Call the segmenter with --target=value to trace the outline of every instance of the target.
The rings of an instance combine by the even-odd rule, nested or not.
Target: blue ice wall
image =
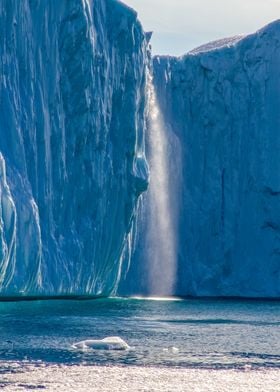
[[[169,158],[171,170],[171,185],[176,193],[176,207],[180,209],[177,227],[178,245],[177,254],[177,283],[174,292],[183,295],[273,297],[280,297],[280,74],[280,21],[276,21],[252,35],[235,37],[208,44],[193,51],[181,58],[159,57],[154,58],[154,79],[170,142]],[[182,165],[173,167],[177,158]]]
[[[147,239],[147,225],[152,214],[149,193],[142,200],[140,214],[138,207],[140,196],[147,188],[149,174],[145,154],[145,143],[148,154],[153,135],[151,128],[145,142],[148,91],[147,77],[150,55],[147,51],[149,34],[145,35],[134,11],[115,0],[1,0],[0,5],[0,296],[31,295],[108,295],[115,292],[122,275],[121,293],[156,293],[150,285],[151,264],[146,251],[152,246],[161,247],[161,243]],[[280,22],[277,21],[254,34],[235,37],[204,45],[181,58],[155,57],[153,62],[154,84],[167,143],[167,158],[170,210],[176,243],[174,294],[181,295],[280,297]],[[135,251],[130,271],[126,276],[127,262],[134,246]],[[158,262],[159,279],[168,273]],[[132,240],[137,232],[137,241]]]
[[[144,148],[146,97],[145,90],[147,63],[146,38],[135,12],[115,0],[2,0],[0,6],[0,264],[0,295],[61,295],[74,294],[108,295],[114,291],[120,276],[124,250],[129,248],[127,242],[136,212],[139,195],[147,188],[148,172]]]
[[[182,57],[156,56],[153,60],[153,78],[161,122],[168,144],[166,155],[169,178],[170,208],[177,246],[174,267],[177,271],[174,281],[173,294],[187,296],[280,297],[280,67],[280,20],[269,25],[249,36],[238,36],[210,43],[196,49]],[[129,294],[156,294],[153,287],[149,286],[152,264],[149,239],[146,235],[150,213],[150,189],[143,198],[142,207],[138,216],[138,235],[131,269],[122,282],[119,292]],[[157,269],[157,281],[164,281],[168,272],[159,259]],[[163,247],[160,241],[152,243],[154,247]],[[148,130],[147,143],[153,131],[151,126]],[[150,161],[148,144],[147,153]]]

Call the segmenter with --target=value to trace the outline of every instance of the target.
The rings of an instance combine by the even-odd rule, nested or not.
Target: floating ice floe
[[[130,349],[130,347],[124,340],[119,337],[109,337],[99,340],[93,340],[91,339],[78,342],[73,344],[72,347],[76,349],[85,350],[91,349],[98,350],[126,350]]]
[[[164,348],[163,351],[168,352],[174,353],[175,354],[179,353],[179,349],[176,347],[167,347],[169,348]]]

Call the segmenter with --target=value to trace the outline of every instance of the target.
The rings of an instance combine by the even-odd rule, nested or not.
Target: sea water
[[[77,300],[58,300],[19,302],[0,302],[0,387],[7,391],[29,390],[66,391],[169,391],[232,391],[280,391],[280,302],[270,301],[205,300],[127,299],[117,299]],[[90,339],[98,340],[117,335],[131,347],[126,350],[79,350],[72,347],[75,342]]]

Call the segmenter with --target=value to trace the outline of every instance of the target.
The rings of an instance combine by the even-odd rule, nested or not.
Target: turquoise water
[[[217,300],[191,300],[163,301],[132,299],[100,299],[84,301],[62,301],[58,300],[23,302],[0,303],[0,360],[2,365],[11,361],[21,362],[32,361],[48,365],[59,364],[121,365],[224,369],[242,369],[249,366],[253,369],[280,367],[280,302]],[[101,339],[109,336],[120,336],[133,348],[128,351],[118,352],[95,350],[80,352],[70,346],[75,342],[86,339]]]

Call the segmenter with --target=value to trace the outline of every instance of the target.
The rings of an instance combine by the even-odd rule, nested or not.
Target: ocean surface
[[[203,300],[121,299],[71,300],[56,300],[21,302],[0,302],[0,387],[5,391],[33,390],[64,391],[183,391],[280,391],[280,302],[272,301]],[[125,340],[131,348],[124,351],[92,350],[78,350],[72,347],[73,343],[87,339],[101,339],[112,336],[117,336]]]

